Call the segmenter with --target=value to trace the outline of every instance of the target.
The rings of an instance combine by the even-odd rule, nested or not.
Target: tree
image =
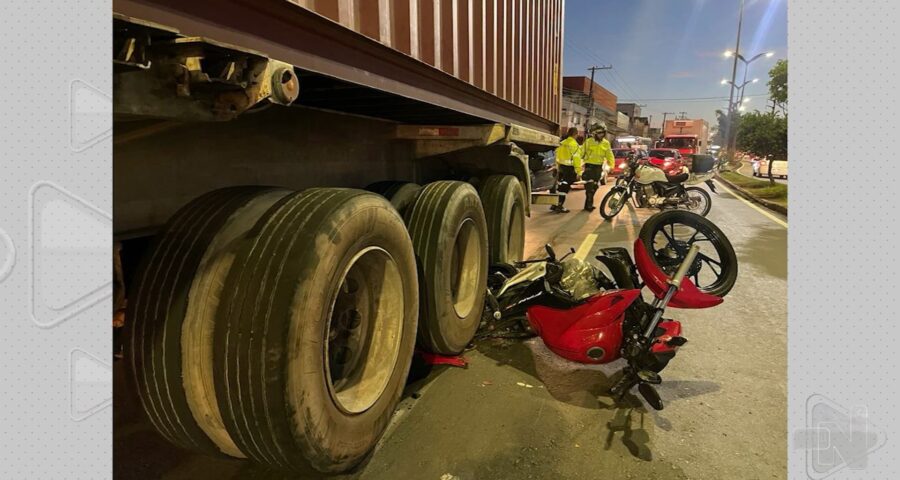
[[[784,110],[784,107],[788,101],[787,79],[788,75],[788,65],[787,60],[782,59],[777,61],[769,72],[769,78],[768,84],[770,98]]]
[[[771,183],[775,183],[771,176],[772,160],[777,159],[787,159],[787,117],[778,116],[773,113],[760,113],[759,111],[743,115],[737,130],[737,144],[740,149],[768,159],[769,170],[768,175]]]
[[[718,145],[724,145],[725,141],[724,137],[728,127],[727,124],[727,113],[719,109],[718,108],[715,112],[717,123],[715,134],[713,135],[712,142]]]

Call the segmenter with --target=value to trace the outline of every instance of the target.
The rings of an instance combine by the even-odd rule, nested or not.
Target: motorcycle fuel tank
[[[667,177],[662,169],[651,165],[638,165],[635,171],[634,180],[638,183],[646,185],[655,182],[667,182]]]
[[[527,312],[528,321],[550,350],[566,359],[581,363],[596,364],[607,363],[618,358],[622,340],[622,326],[625,311],[640,294],[639,288],[629,290],[616,290],[599,293],[588,299],[585,303],[574,308],[563,310],[538,305],[529,308]]]

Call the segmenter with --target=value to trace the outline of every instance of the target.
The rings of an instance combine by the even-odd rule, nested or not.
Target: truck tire
[[[178,446],[207,453],[244,457],[223,427],[212,385],[212,337],[214,314],[221,292],[221,283],[231,264],[229,252],[234,240],[247,232],[263,212],[290,191],[261,187],[233,187],[210,192],[190,202],[174,215],[157,238],[154,248],[142,264],[129,300],[126,329],[127,352],[141,402],[149,419],[162,436]]]
[[[467,183],[456,181],[438,181],[425,186],[416,200],[407,210],[405,218],[416,256],[419,274],[420,301],[418,342],[422,348],[438,354],[453,355],[460,353],[473,338],[481,319],[486,289],[488,257],[487,250],[487,229],[481,202],[475,189]]]
[[[362,461],[382,435],[404,388],[415,344],[418,303],[418,288],[413,248],[401,217],[384,198],[358,189],[316,188],[293,194],[265,213],[239,249],[225,284],[226,296],[219,311],[216,330],[215,377],[223,421],[236,444],[248,457],[265,464],[302,473],[346,471]]]
[[[400,181],[382,181],[368,185],[365,190],[378,194],[386,198],[402,216],[407,208],[415,199],[423,187],[416,183]]]
[[[494,175],[485,179],[480,191],[481,198],[488,230],[488,247],[490,264],[499,263],[505,263],[509,264],[522,260],[524,253],[525,221],[525,202],[524,193],[516,177],[509,175]]]

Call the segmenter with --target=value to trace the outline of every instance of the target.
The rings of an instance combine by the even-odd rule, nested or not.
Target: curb
[[[787,207],[756,197],[740,187],[726,180],[719,175],[716,175],[716,180],[721,182],[729,187],[745,198],[769,209],[787,216],[788,215],[788,211]]]

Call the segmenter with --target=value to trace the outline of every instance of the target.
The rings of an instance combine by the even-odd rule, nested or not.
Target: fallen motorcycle
[[[617,182],[603,198],[600,205],[600,215],[606,219],[612,219],[619,213],[630,197],[637,207],[650,207],[662,209],[683,209],[704,216],[711,210],[711,197],[704,189],[696,186],[704,182],[715,194],[715,185],[712,181],[716,168],[716,160],[710,155],[694,155],[689,167],[685,166],[680,169],[667,168],[663,165],[658,165],[645,158],[630,158]]]
[[[701,216],[680,210],[656,214],[642,229],[642,234],[634,243],[634,261],[625,248],[605,248],[596,259],[609,270],[610,276],[588,263],[571,256],[575,249],[560,258],[548,244],[545,258],[519,262],[515,265],[492,265],[489,280],[488,309],[496,325],[518,323],[524,331],[538,335],[552,352],[569,360],[586,364],[605,364],[623,357],[627,362],[620,378],[610,390],[612,396],[620,398],[636,386],[639,392],[652,407],[658,410],[663,408],[663,401],[653,386],[662,382],[659,374],[685,342],[680,321],[664,318],[666,307],[690,309],[714,307],[723,301],[721,296],[701,291],[690,278],[696,269],[710,269],[703,261],[720,251],[734,256],[732,245],[716,226]],[[661,248],[652,241],[653,235],[643,230],[655,231],[662,224],[673,228],[671,234],[676,242]],[[684,234],[685,227],[694,231],[690,242],[674,238]],[[728,265],[727,277],[736,278],[737,262]],[[652,295],[651,302],[644,301],[642,287],[647,287]],[[708,244],[697,240],[703,230],[705,238],[715,238]],[[730,286],[718,290],[726,293],[733,285],[733,279]],[[668,248],[677,253],[672,258]]]

